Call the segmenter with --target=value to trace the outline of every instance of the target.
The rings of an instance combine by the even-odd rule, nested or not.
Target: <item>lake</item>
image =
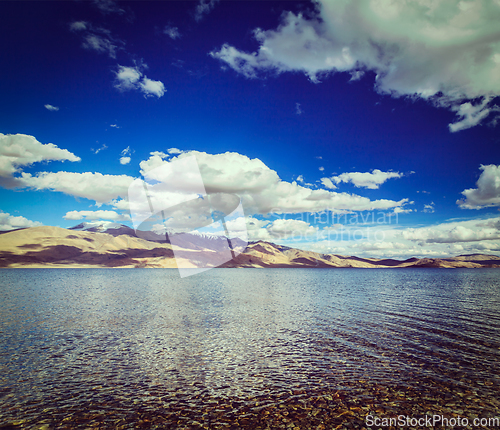
[[[500,271],[491,269],[216,269],[181,279],[175,269],[0,269],[0,428],[71,429],[75,428],[262,429],[302,429],[371,428],[369,420],[403,416],[416,419],[428,415],[467,420],[472,429],[473,420],[500,417]],[[483,421],[483,428],[496,428],[493,421]]]

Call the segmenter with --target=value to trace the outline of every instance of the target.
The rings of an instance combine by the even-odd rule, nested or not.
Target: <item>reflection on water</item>
[[[437,414],[467,417],[500,417],[500,272],[493,270],[367,269],[217,269],[181,280],[174,269],[40,270],[0,270],[0,424],[12,428],[267,428],[334,428],[340,425],[362,429],[367,414],[382,416]]]

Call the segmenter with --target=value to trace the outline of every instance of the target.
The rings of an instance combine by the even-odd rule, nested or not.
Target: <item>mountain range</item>
[[[5,268],[177,268],[216,267],[221,259],[216,257],[228,247],[228,240],[224,237],[192,233],[178,235],[136,231],[122,224],[110,223],[83,223],[69,229],[46,226],[21,229],[0,233],[0,267]],[[229,240],[236,256],[219,267],[232,268],[426,268],[500,268],[500,257],[482,254],[462,255],[450,258],[412,258],[405,260],[366,258],[328,254],[324,254],[287,247],[264,241],[246,242],[236,238]]]

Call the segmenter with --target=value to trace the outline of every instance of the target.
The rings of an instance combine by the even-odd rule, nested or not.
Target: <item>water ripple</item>
[[[230,428],[275,428],[294,423],[302,429],[348,422],[360,429],[367,413],[436,412],[500,417],[500,285],[496,270],[329,270],[271,269],[214,270],[181,280],[175,270],[89,270],[30,270],[0,270],[0,424],[14,428],[85,428],[92,425],[104,428]]]

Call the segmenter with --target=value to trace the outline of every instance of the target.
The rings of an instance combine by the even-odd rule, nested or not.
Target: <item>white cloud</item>
[[[177,27],[166,25],[163,32],[171,38],[175,40],[176,39],[180,38],[181,36]]]
[[[37,190],[49,190],[61,192],[72,196],[86,198],[94,201],[98,204],[108,203],[119,198],[125,198],[128,194],[128,188],[134,178],[123,175],[118,176],[87,172],[79,173],[61,171],[55,172],[42,172],[33,174],[22,172],[22,168],[31,165],[36,162],[47,161],[80,161],[80,158],[65,149],[61,149],[52,143],[46,144],[39,143],[33,136],[20,134],[12,135],[5,135],[0,133],[0,184],[5,187],[14,188],[29,188]],[[17,173],[21,175],[12,176]]]
[[[115,1],[111,0],[94,0],[93,2],[97,7],[104,15],[112,13],[116,13],[120,15],[124,14],[126,10],[119,8]]]
[[[116,58],[117,45],[110,39],[101,35],[94,34],[90,34],[84,37],[84,41],[82,45],[85,49],[93,50],[99,53],[107,53],[110,58]]]
[[[211,201],[219,200],[220,207],[230,206],[230,201],[224,202],[223,195],[234,194],[239,195],[247,214],[294,213],[328,211],[339,213],[353,211],[386,210],[404,207],[408,202],[408,198],[397,201],[382,199],[372,201],[368,198],[352,194],[315,189],[281,180],[276,172],[257,159],[252,159],[237,153],[210,154],[196,151],[179,152],[175,147],[168,150],[177,156],[154,151],[149,158],[140,163],[141,174],[149,180],[168,183],[170,192],[154,198],[167,208],[186,201],[186,195],[190,196],[191,202],[173,210],[165,224],[168,228],[198,228],[211,216],[200,209],[205,204],[192,189],[193,176],[182,169],[175,169],[176,161],[195,155],[206,192],[212,195]],[[33,137],[24,135],[2,136],[0,142],[0,172],[7,180],[10,187],[50,190],[95,201],[97,205],[110,204],[116,209],[128,210],[128,189],[135,178],[124,175],[109,175],[88,172],[78,173],[64,171],[31,173],[22,172],[21,167],[41,160],[64,160],[79,161],[78,157],[51,144],[43,145]],[[287,236],[282,232],[286,228],[308,234],[314,230],[301,224],[287,225],[275,223],[269,226],[266,221],[266,233],[267,237]],[[170,163],[174,168],[170,177],[164,177],[154,169]],[[122,158],[126,158],[133,151],[128,147],[122,151]],[[253,230],[259,230],[263,226],[259,220]]]
[[[267,220],[262,220],[255,218],[251,216],[246,216],[244,217],[239,217],[226,222],[227,229],[232,232],[239,233],[245,233],[262,229],[271,222]]]
[[[204,15],[209,13],[215,6],[215,4],[220,0],[200,0],[196,8],[195,15],[195,20],[198,21],[202,20],[202,19]]]
[[[49,104],[45,104],[44,106],[47,110],[52,111],[58,111],[59,109],[60,108]]]
[[[356,70],[356,71],[351,72],[351,77],[350,81],[355,81],[359,80],[364,76],[365,72],[363,71]]]
[[[90,148],[91,152],[94,152],[92,153],[97,154],[103,150],[107,149],[108,148],[106,144],[102,144],[102,146],[96,149],[92,148]],[[96,143],[98,143],[97,141]]]
[[[130,148],[130,146],[127,146],[121,153],[122,156],[119,161],[120,161],[120,164],[125,165],[130,163],[131,159],[131,158],[129,155],[133,152]]]
[[[457,112],[459,121],[449,127],[454,132],[477,124],[488,115],[488,105],[494,96],[500,95],[500,35],[498,31],[500,8],[498,1],[440,1],[416,0],[405,2],[379,0],[348,2],[341,0],[319,0],[313,13],[303,14],[285,13],[277,30],[255,29],[254,34],[259,46],[256,52],[247,53],[227,44],[209,54],[248,78],[255,78],[266,72],[282,73],[298,71],[307,75],[315,83],[330,73],[349,72],[354,80],[361,78],[362,72],[372,71],[376,74],[375,91],[397,97],[411,96],[425,99]],[[479,100],[479,105],[465,104],[470,100]]]
[[[179,154],[183,153],[183,151],[177,148],[171,148],[167,150],[168,154]]]
[[[319,227],[313,226],[306,222],[301,220],[285,219],[277,219],[271,222],[270,220],[260,220],[250,216],[236,218],[236,219],[226,222],[227,229],[235,236],[241,236],[248,237],[249,240],[262,240],[271,241],[288,239],[293,240],[299,239],[304,240],[318,234]]]
[[[195,154],[202,175],[206,190],[209,193],[225,192],[226,193],[234,193],[242,191],[251,192],[258,192],[263,190],[271,183],[279,181],[279,178],[276,172],[268,168],[263,162],[258,159],[251,159],[241,154],[228,152],[223,154],[208,154],[204,152],[194,151],[189,151],[167,160],[165,159],[165,155],[159,152],[151,153],[150,159],[140,162],[141,172],[144,176],[148,175],[151,179],[162,181],[166,179],[179,183],[179,188],[190,182],[190,178],[185,176],[182,171],[175,172],[176,176],[171,178],[164,178],[160,176],[156,176],[155,168]]]
[[[301,105],[300,103],[296,103],[296,113],[297,115],[301,115],[304,111],[301,109]]]
[[[116,124],[110,124],[110,127],[120,129],[118,128],[122,128]]]
[[[80,161],[81,159],[72,153],[65,149],[61,149],[52,143],[44,144],[37,141],[35,137],[23,134],[7,135],[0,133],[0,177],[9,178],[14,174],[21,171],[22,167],[31,165],[36,162],[47,161]]]
[[[134,90],[139,90],[144,93],[146,97],[155,96],[159,98],[163,96],[166,91],[163,82],[152,80],[143,75],[139,67],[128,67],[119,65],[116,74],[115,88],[121,91]]]
[[[82,46],[85,49],[107,54],[111,58],[116,58],[116,54],[119,49],[123,49],[125,43],[122,41],[113,37],[110,31],[101,27],[95,27],[91,24],[85,21],[77,21],[70,24],[69,29],[76,33],[80,33],[83,39]]]
[[[406,204],[409,199],[403,199],[399,201],[395,201],[383,199],[372,201],[368,198],[346,193],[339,193],[322,190],[314,190],[295,184],[291,184],[284,181],[280,181],[274,184],[270,184],[268,188],[257,194],[249,194],[244,200],[249,208],[253,208],[256,213],[287,213],[316,212],[326,210],[337,212],[349,211],[382,210],[386,210]]]
[[[318,232],[319,228],[301,220],[283,219],[279,219],[272,222],[266,229],[269,234],[270,238],[287,238],[298,237],[303,238],[314,235]]]
[[[123,91],[127,90],[136,89],[137,84],[141,78],[142,74],[137,67],[132,67],[118,66],[118,70],[116,73],[116,81],[115,88]]]
[[[161,81],[151,80],[145,76],[139,84],[142,91],[146,96],[155,96],[159,98],[163,96],[166,91],[164,85]]]
[[[303,175],[299,175],[297,178],[297,182],[303,183],[304,181]]]
[[[370,189],[378,189],[380,185],[389,179],[394,178],[399,178],[405,176],[401,173],[397,172],[384,172],[378,169],[375,169],[371,172],[357,172],[343,173],[340,175],[330,178],[337,184],[342,183],[340,182],[348,183],[350,182],[357,187],[362,187]]]
[[[126,221],[130,220],[130,216],[127,214],[120,214],[114,211],[108,210],[99,210],[95,211],[69,211],[62,217],[67,220],[78,220],[82,219],[89,220],[103,220],[122,221]]]
[[[192,155],[196,156],[207,193],[235,193],[242,198],[247,213],[289,213],[312,212],[325,210],[342,211],[386,210],[402,206],[408,203],[408,199],[396,201],[382,199],[373,201],[361,196],[345,193],[339,193],[323,190],[315,190],[293,183],[282,181],[276,172],[268,167],[260,159],[252,159],[237,153],[211,154],[195,151],[189,151],[172,158],[158,152],[151,153],[150,159],[140,162],[141,172],[144,176],[149,175],[150,179],[177,184],[180,192],[188,189],[192,179],[184,172],[176,172],[175,176],[167,178],[160,177],[154,172],[155,168]]]
[[[343,225],[341,224],[334,224],[327,226],[323,226],[321,230],[321,231],[326,232],[336,231],[343,227]]]
[[[355,255],[361,257],[390,258],[404,259],[414,257],[444,258],[462,254],[485,253],[493,253],[500,254],[500,216],[486,220],[477,220],[449,222],[423,228],[399,228],[397,223],[375,224],[371,225],[359,224],[349,224],[349,218],[346,224],[337,225],[320,230],[313,241],[300,243],[300,248],[320,252],[347,255]],[[294,245],[284,240],[276,242],[286,245]]]
[[[457,200],[457,204],[462,208],[467,209],[480,209],[486,207],[500,206],[500,165],[481,165],[480,168],[482,172],[477,182],[476,181],[477,188],[467,189],[462,192],[466,199]]]
[[[320,166],[322,167],[319,167],[319,171],[324,171],[325,170],[324,167]]]
[[[94,201],[98,204],[108,203],[120,197],[126,197],[128,194],[128,187],[135,178],[124,175],[104,175],[100,173],[95,173],[89,172],[79,173],[61,171],[57,172],[42,172],[34,175],[23,173],[21,177],[17,179],[17,186],[39,190],[50,190],[64,193],[76,197],[82,197]]]
[[[335,189],[337,188],[336,184],[335,186],[331,180],[332,179],[326,178],[321,178],[320,180],[323,185],[327,188],[331,189]]]
[[[449,128],[451,132],[455,132],[467,129],[475,126],[488,116],[492,110],[487,107],[491,99],[490,97],[485,97],[481,103],[474,105],[472,103],[468,102],[452,107],[453,111],[457,112],[457,116],[459,117],[459,121],[449,124]]]
[[[416,228],[411,228],[407,229],[402,232],[402,237],[409,240],[425,243],[445,243],[468,242],[474,242],[488,240],[500,240],[500,217],[487,220],[480,220],[462,221],[445,223],[430,227]]]
[[[0,231],[9,231],[15,229],[32,227],[41,226],[42,223],[34,221],[29,220],[22,216],[14,216],[4,212],[0,211]]]
[[[435,204],[436,203],[432,202],[429,204],[424,204],[424,208],[422,212],[427,213],[434,213],[435,211]]]
[[[80,31],[87,30],[88,26],[88,23],[84,21],[77,21],[70,24],[70,30],[73,31]]]
[[[393,212],[396,214],[402,214],[409,213],[414,211],[414,209],[403,208],[401,207],[396,207]],[[409,204],[413,204],[415,202],[409,202]]]

